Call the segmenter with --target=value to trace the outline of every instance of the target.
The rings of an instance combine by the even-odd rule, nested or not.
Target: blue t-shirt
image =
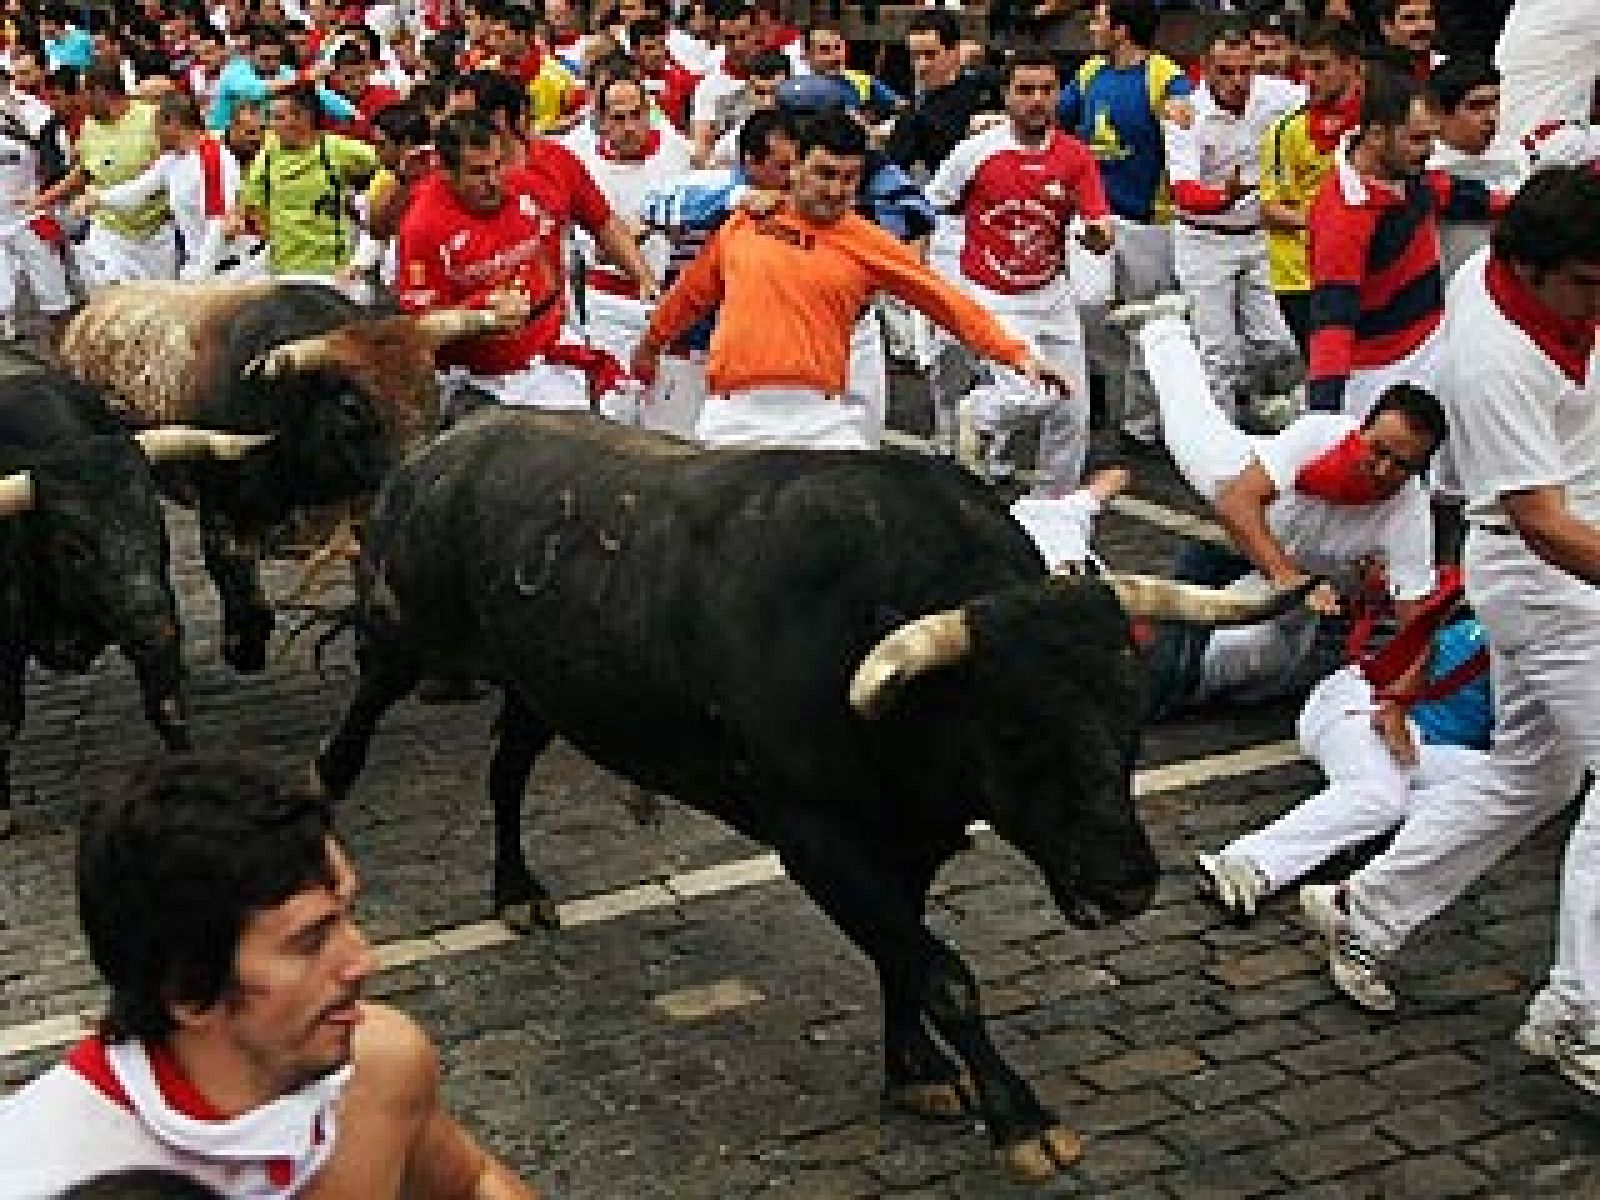
[[[1488,749],[1494,719],[1489,673],[1485,671],[1452,695],[1414,706],[1410,714],[1426,743]],[[1484,630],[1476,619],[1464,618],[1447,626],[1435,635],[1432,659],[1427,675],[1430,683],[1441,678],[1482,649],[1486,645]]]
[[[1148,57],[1144,63],[1120,69],[1104,62],[1083,87],[1075,75],[1063,88],[1059,111],[1060,123],[1090,149],[1098,162],[1109,206],[1116,215],[1146,223],[1156,215],[1157,203],[1164,190],[1166,154],[1159,113],[1152,111],[1149,73],[1156,59]],[[1191,82],[1178,71],[1162,90],[1164,99],[1191,94]]]

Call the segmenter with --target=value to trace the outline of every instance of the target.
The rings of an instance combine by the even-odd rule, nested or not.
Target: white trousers
[[[1414,929],[1444,909],[1530,833],[1573,801],[1585,769],[1600,769],[1600,597],[1536,558],[1516,536],[1473,530],[1465,548],[1468,595],[1490,641],[1496,722],[1487,763],[1464,779],[1432,787],[1416,795],[1414,810],[1386,851],[1347,881],[1353,930],[1378,953],[1391,956]],[[1546,1025],[1573,1019],[1592,1031],[1600,1022],[1600,804],[1592,787],[1568,841],[1563,868],[1555,961],[1546,987],[1534,1001],[1529,1017]]]
[[[1173,226],[1174,263],[1178,282],[1192,300],[1191,322],[1213,396],[1224,412],[1233,415],[1240,396],[1265,391],[1284,391],[1296,381],[1294,368],[1299,364],[1299,351],[1270,285],[1266,247],[1263,234],[1221,234],[1179,224]]]
[[[1185,480],[1208,502],[1214,501],[1223,484],[1239,476],[1249,465],[1255,453],[1255,440],[1232,423],[1214,397],[1208,385],[1200,352],[1188,322],[1172,317],[1160,317],[1143,323],[1135,339],[1157,398],[1162,432],[1168,449]]]
[[[639,413],[639,424],[645,428],[693,440],[707,390],[703,358],[687,358],[674,355],[663,355],[658,364],[656,382],[644,393]]]
[[[789,387],[765,387],[707,396],[696,424],[696,438],[707,446],[785,447],[819,449],[876,449],[875,420],[865,405],[847,394],[838,398],[813,389]]]
[[[1144,441],[1156,442],[1160,435],[1159,416],[1151,388],[1138,359],[1119,332],[1104,327],[1095,313],[1087,317],[1092,334],[1088,347],[1091,359],[1101,366],[1107,378],[1107,403],[1124,431]],[[1176,288],[1172,232],[1171,225],[1141,223],[1115,217],[1115,242],[1113,250],[1116,302],[1123,303],[1147,300]]]
[[[1037,422],[1040,430],[1037,465],[1047,487],[1074,488],[1081,479],[1089,445],[1090,423],[1090,397],[1082,322],[1069,288],[1057,286],[1048,304],[1032,296],[1001,296],[963,277],[960,285],[1012,334],[1032,344],[1041,356],[1065,369],[1070,385],[1065,393],[1032,384],[1026,377],[1009,367],[985,362],[975,372],[980,382],[968,394],[976,430],[993,437],[996,451],[1019,428]]]
[[[636,298],[619,296],[590,287],[586,292],[587,319],[586,330],[592,344],[608,353],[624,366],[631,362],[633,352],[649,321],[650,308]]]
[[[1372,687],[1354,666],[1341,669],[1318,684],[1309,695],[1296,726],[1301,746],[1327,777],[1328,786],[1262,829],[1235,840],[1221,851],[1226,856],[1247,858],[1259,868],[1273,891],[1288,885],[1341,850],[1387,834],[1411,813],[1416,792],[1461,778],[1485,761],[1485,753],[1466,747],[1422,743],[1416,726],[1411,727],[1419,749],[1419,762],[1410,768],[1398,762],[1374,730],[1371,719],[1376,707]]]
[[[1437,330],[1410,354],[1386,366],[1353,370],[1346,383],[1342,411],[1360,421],[1364,421],[1382,394],[1397,383],[1409,383],[1430,392],[1434,392],[1442,339]]]
[[[879,443],[887,419],[888,397],[887,360],[883,324],[875,303],[858,320],[852,329],[846,393],[853,402],[865,408],[872,422],[870,441],[874,446]]]
[[[87,236],[76,248],[77,263],[85,285],[92,289],[123,282],[176,279],[177,271],[177,241],[175,227],[169,223],[144,239],[129,238],[91,220]]]
[[[16,316],[18,282],[25,277],[42,313],[53,315],[66,312],[72,305],[63,259],[58,248],[46,242],[26,225],[21,225],[0,239],[0,315]]]
[[[1588,123],[1600,56],[1600,16],[1592,0],[1517,0],[1508,19],[1495,52],[1495,62],[1502,74],[1499,130],[1516,140],[1548,122],[1561,120]]]

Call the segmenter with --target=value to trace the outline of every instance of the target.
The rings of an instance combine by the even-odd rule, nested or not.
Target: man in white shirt
[[[173,92],[158,101],[156,127],[162,155],[140,175],[131,180],[105,188],[87,187],[73,206],[79,216],[103,206],[114,209],[135,208],[164,193],[178,230],[184,260],[178,277],[189,282],[219,275],[234,279],[266,276],[259,238],[228,239],[223,230],[224,221],[235,205],[240,179],[240,166],[221,138],[208,134],[198,102],[188,94]]]
[[[646,232],[642,219],[647,192],[679,177],[691,170],[691,145],[666,122],[652,128],[650,97],[639,80],[621,78],[608,81],[595,96],[600,135],[592,150],[578,151],[578,156],[614,210],[638,241],[641,254],[656,279],[664,278],[672,248],[662,232]],[[585,265],[579,315],[592,341],[621,362],[628,362],[648,320],[648,310],[639,298],[639,285],[618,266],[600,261],[593,239],[579,237]]]
[[[1429,77],[1426,89],[1438,116],[1439,130],[1429,168],[1443,171],[1455,177],[1476,180],[1497,191],[1514,192],[1527,171],[1526,157],[1513,140],[1497,138],[1501,88],[1499,72],[1485,61],[1464,59],[1451,59],[1437,66]],[[1468,258],[1488,243],[1492,225],[1486,221],[1461,221],[1440,222],[1441,270],[1446,284]]]
[[[1551,1062],[1577,1087],[1600,1094],[1600,803],[1581,781],[1600,764],[1600,468],[1600,366],[1594,333],[1600,313],[1600,178],[1585,167],[1540,171],[1520,191],[1496,229],[1491,245],[1462,266],[1447,296],[1438,384],[1448,412],[1470,528],[1465,555],[1467,595],[1489,638],[1496,722],[1486,769],[1424,793],[1387,850],[1343,883],[1302,888],[1301,905],[1327,937],[1332,981],[1362,1006],[1387,1012],[1397,1001],[1382,972],[1412,931],[1445,908],[1526,836],[1581,795],[1582,810],[1569,836],[1562,877],[1555,963],[1515,1039],[1526,1052]]]
[[[17,336],[16,310],[19,280],[26,277],[40,310],[50,319],[66,313],[71,305],[62,256],[59,225],[34,211],[30,202],[40,189],[40,137],[48,137],[52,113],[44,103],[13,88],[9,76],[0,69],[0,339],[11,340]]]
[[[1362,422],[1343,414],[1307,414],[1273,436],[1251,436],[1233,425],[1209,393],[1191,330],[1181,318],[1189,302],[1179,294],[1114,311],[1111,321],[1131,328],[1160,401],[1163,436],[1181,474],[1211,506],[1232,548],[1196,545],[1181,554],[1176,573],[1186,581],[1246,588],[1294,588],[1317,576],[1349,579],[1369,561],[1382,565],[1398,620],[1409,620],[1435,586],[1433,528],[1428,496],[1420,480],[1447,432],[1442,410],[1432,395],[1405,384],[1385,391]],[[1221,697],[1261,700],[1285,694],[1316,676],[1313,662],[1318,618],[1340,612],[1336,590],[1326,585],[1311,591],[1304,610],[1263,624],[1191,634],[1177,626],[1163,626],[1152,664],[1151,714],[1160,716]],[[1380,713],[1398,737],[1404,711]]]
[[[1549,122],[1588,122],[1600,65],[1600,27],[1592,0],[1516,0],[1495,51],[1495,64],[1503,75],[1500,127],[1512,138],[1522,138]]]
[[[736,127],[755,108],[750,89],[749,65],[761,50],[755,33],[753,8],[742,0],[725,0],[716,7],[717,30],[723,52],[722,60],[697,84],[691,104],[690,129],[696,168],[709,166],[718,139]]]
[[[326,798],[264,768],[236,760],[181,757],[164,760],[132,783],[87,804],[77,851],[78,907],[90,956],[110,990],[106,1017],[58,1065],[0,1101],[0,1194],[11,1200],[51,1200],[72,1185],[110,1173],[140,1168],[169,1171],[236,1197],[275,1200],[314,1195],[329,1200],[534,1200],[535,1193],[485,1151],[441,1105],[438,1054],[424,1030],[396,1010],[362,1000],[363,989],[378,963],[352,912],[359,878],[333,833]]]
[[[1173,233],[1176,277],[1193,302],[1191,319],[1214,400],[1227,414],[1236,414],[1243,399],[1285,392],[1300,368],[1298,347],[1272,291],[1259,199],[1260,146],[1273,123],[1306,102],[1305,88],[1286,80],[1256,74],[1250,36],[1242,29],[1225,28],[1214,37],[1207,55],[1204,81],[1192,96],[1192,120],[1186,124],[1164,123],[1168,173],[1175,210]],[[1281,426],[1288,412],[1260,414],[1270,423]]]

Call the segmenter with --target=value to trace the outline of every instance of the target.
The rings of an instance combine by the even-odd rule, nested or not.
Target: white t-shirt
[[[674,130],[653,130],[654,151],[641,160],[625,161],[602,154],[597,143],[577,151],[579,158],[616,212],[632,219],[641,219],[646,195],[651,189],[691,171],[691,148],[689,142]],[[659,280],[664,274],[671,246],[663,235],[655,234],[641,241],[641,253]],[[586,244],[586,258],[595,261]]]
[[[1600,524],[1600,355],[1590,353],[1586,381],[1581,384],[1566,374],[1489,292],[1486,276],[1491,254],[1486,248],[1465,263],[1449,288],[1441,332],[1441,364],[1435,384],[1449,421],[1459,479],[1468,500],[1468,519],[1503,525],[1507,520],[1499,495],[1549,485],[1564,488],[1568,510],[1587,522]]]
[[[1305,86],[1270,76],[1254,76],[1243,113],[1237,115],[1219,106],[1204,83],[1191,96],[1194,118],[1187,129],[1166,121],[1163,126],[1170,183],[1192,182],[1221,187],[1237,168],[1242,183],[1258,185],[1260,174],[1260,147],[1267,132],[1279,118],[1306,103]],[[1261,225],[1259,195],[1255,190],[1240,197],[1232,206],[1216,213],[1194,214],[1193,224],[1223,229],[1249,228]]]
[[[36,139],[52,117],[49,108],[33,97],[19,92],[8,91],[0,105],[0,109],[10,117],[0,117],[0,234],[10,233],[27,222],[28,215],[23,203],[39,192],[39,155],[31,142],[11,131],[14,122],[18,132]]]
[[[1330,575],[1348,571],[1359,560],[1370,557],[1384,563],[1393,597],[1399,601],[1423,599],[1435,587],[1432,516],[1427,495],[1419,480],[1409,479],[1391,499],[1370,506],[1337,505],[1295,489],[1298,472],[1360,427],[1355,419],[1343,414],[1309,414],[1298,419],[1279,434],[1254,439],[1254,454],[1279,492],[1268,508],[1266,518],[1270,531],[1291,558],[1306,572]]]

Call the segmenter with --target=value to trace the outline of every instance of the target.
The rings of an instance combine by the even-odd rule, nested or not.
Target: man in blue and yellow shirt
[[[1099,164],[1107,199],[1116,220],[1115,250],[1118,299],[1123,303],[1144,300],[1175,288],[1162,120],[1188,120],[1186,98],[1192,87],[1179,65],[1150,49],[1161,15],[1152,0],[1103,0],[1093,8],[1089,28],[1097,55],[1086,61],[1062,92],[1059,123],[1088,146]],[[1140,377],[1137,388],[1128,381],[1126,345],[1119,341],[1097,347],[1091,339],[1091,354],[1114,380],[1122,373],[1123,432],[1152,447],[1159,445],[1159,423],[1148,383]]]

